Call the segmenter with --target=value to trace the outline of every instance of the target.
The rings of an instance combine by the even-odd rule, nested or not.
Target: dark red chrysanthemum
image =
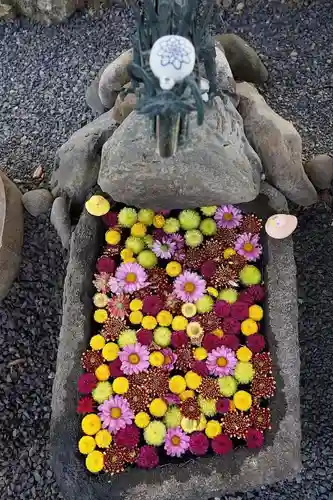
[[[153,236],[154,240],[157,240],[162,241],[163,238],[168,236],[163,230],[162,228],[156,228],[153,232]]]
[[[217,269],[217,265],[215,261],[211,260],[206,260],[201,266],[200,271],[202,275],[205,279],[209,279],[214,276],[215,273]]]
[[[175,349],[179,348],[188,344],[189,340],[188,336],[187,335],[184,331],[174,331],[173,333],[172,331],[171,343],[172,347],[176,348]]]
[[[221,398],[217,400],[216,405],[216,409],[217,413],[224,414],[228,412],[230,408],[230,400],[227,398]]]
[[[111,212],[111,211],[109,212],[103,216],[102,215],[102,219],[104,223],[107,227],[112,227],[116,225],[117,225],[118,220],[118,216],[116,212]]]
[[[119,255],[121,249],[120,245],[108,245],[104,248],[103,253],[103,255],[110,257],[115,257],[113,256]]]
[[[128,449],[121,447],[113,446],[106,449],[104,453],[104,470],[112,475],[117,474],[124,471],[127,461],[128,453]]]
[[[240,342],[239,338],[235,335],[224,335],[221,340],[222,344],[223,345],[230,348],[231,349],[236,350],[240,346]]]
[[[219,398],[220,394],[219,386],[217,380],[217,379],[210,377],[204,377],[201,382],[200,386],[197,390],[201,396],[205,399],[212,399],[216,400]]]
[[[239,321],[235,319],[230,317],[231,318],[227,318],[223,319],[222,324],[222,328],[224,333],[226,334],[235,335],[239,334],[241,330],[241,326]]]
[[[97,272],[102,273],[104,272],[109,274],[113,274],[116,268],[116,264],[114,260],[113,259],[106,256],[102,256],[97,260],[96,267]]]
[[[86,397],[82,397],[78,402],[77,409],[76,407],[76,412],[82,414],[92,413],[94,410],[94,403],[93,399],[89,396],[84,396]]]
[[[256,353],[254,356],[252,361],[254,369],[256,374],[267,375],[271,374],[272,372],[272,361],[270,353],[266,352],[262,352],[264,353]]]
[[[249,307],[250,305],[254,304],[254,301],[252,295],[248,292],[248,289],[241,291],[238,297],[238,299],[240,302],[248,304]]]
[[[164,309],[168,310],[170,312],[174,315],[178,315],[181,314],[181,308],[183,304],[184,303],[173,294],[175,293],[166,293],[164,297]]]
[[[223,429],[226,434],[232,438],[235,437],[241,439],[245,437],[246,433],[250,426],[250,420],[248,416],[236,411],[229,412],[224,415],[221,421]]]
[[[261,302],[264,300],[265,296],[265,290],[264,286],[260,285],[252,285],[247,289],[247,293],[251,295],[253,298],[254,302]]]
[[[114,438],[116,445],[130,449],[135,448],[138,444],[140,436],[140,432],[138,428],[134,425],[127,425],[125,428],[121,429],[115,434]]]
[[[230,316],[235,319],[241,321],[246,320],[249,316],[249,305],[243,302],[237,301],[235,303],[231,304],[230,309]]]
[[[194,432],[194,433],[190,435],[189,449],[190,451],[193,455],[202,456],[206,454],[208,450],[209,445],[209,441],[207,437],[204,433],[200,432]]]
[[[201,412],[198,404],[196,399],[194,398],[189,398],[181,402],[180,409],[183,416],[192,420],[199,420],[200,418]]]
[[[252,381],[251,388],[251,392],[254,397],[270,398],[274,395],[276,387],[275,379],[271,376],[267,376],[256,374]]]
[[[271,412],[269,408],[264,408],[257,406],[252,406],[250,410],[250,414],[249,414],[251,422],[251,425],[258,430],[263,431],[270,428],[271,414]]]
[[[262,446],[264,442],[264,437],[262,432],[258,430],[251,428],[247,431],[245,438],[246,440],[247,447],[251,449],[260,449]]]
[[[217,316],[221,318],[226,318],[230,316],[230,304],[225,301],[221,300],[219,300],[215,303],[214,307],[214,311]]]
[[[222,338],[217,337],[216,335],[210,334],[206,334],[203,339],[202,344],[203,347],[209,352],[213,351],[212,350],[222,346],[223,345]]]
[[[148,391],[148,388],[144,385],[137,385],[132,382],[132,378],[131,376],[129,390],[125,393],[123,397],[127,399],[130,407],[135,414],[141,411],[147,411],[147,408],[152,399]]]
[[[203,329],[205,334],[206,333],[210,333],[215,332],[213,331],[221,328],[221,321],[219,317],[213,312],[203,314],[199,315],[194,318],[193,317],[193,321],[198,321]]]
[[[168,276],[164,268],[155,268],[147,272],[148,276],[148,280],[147,281],[151,284],[143,290],[151,291],[156,294],[163,292],[164,293],[168,293],[172,291],[172,286],[169,281]]]
[[[247,346],[252,352],[257,353],[262,351],[265,347],[265,340],[263,336],[259,334],[256,334],[248,336],[246,342],[247,342]]]
[[[218,266],[216,271],[213,276],[209,280],[209,284],[214,287],[218,289],[223,288],[238,282],[238,272],[232,267],[227,264],[223,263]]]
[[[205,254],[204,250],[201,248],[190,248],[186,250],[185,263],[184,263],[186,268],[189,268],[195,270],[199,270],[202,264],[207,260],[207,256]]]
[[[82,355],[81,358],[81,362],[82,366],[86,371],[91,372],[95,372],[95,371],[100,365],[104,363],[103,357],[102,356],[99,352],[90,350],[86,350]]]
[[[192,366],[192,371],[203,377],[209,375],[209,372],[206,363],[203,361],[195,360]]]
[[[111,377],[117,377],[124,376],[124,374],[122,370],[121,369],[121,362],[119,358],[117,358],[117,359],[109,363],[109,365],[110,373]]]
[[[238,229],[239,229],[240,233],[245,233],[258,234],[260,231],[262,227],[262,220],[257,217],[256,215],[252,214],[248,214],[243,217],[243,218]]]
[[[101,331],[101,335],[108,341],[116,341],[121,331],[125,328],[126,324],[127,323],[123,320],[125,319],[119,318],[109,317],[107,321],[104,323]]]
[[[233,268],[237,274],[243,269],[247,262],[245,258],[237,253],[236,254],[230,257],[227,261],[229,266]]]
[[[151,469],[157,467],[159,460],[158,453],[156,448],[152,446],[145,445],[141,447],[139,451],[139,455],[137,459],[136,464],[139,468]]]
[[[144,314],[155,316],[163,309],[163,301],[160,296],[156,295],[152,295],[150,296],[146,296],[143,301],[143,305],[142,310]]]
[[[193,354],[191,348],[188,346],[184,346],[179,348],[174,352],[177,356],[177,358],[175,362],[175,368],[178,370],[185,372],[191,370],[194,362]]]
[[[95,387],[96,387],[98,381],[94,373],[86,373],[82,375],[81,375],[77,382],[78,392],[82,393],[83,394],[90,394]]]
[[[216,454],[223,455],[229,453],[233,448],[232,440],[226,435],[222,434],[221,434],[212,439],[211,444],[213,450]]]
[[[137,340],[140,344],[145,345],[149,345],[152,343],[153,339],[153,334],[151,330],[141,329],[137,332]]]

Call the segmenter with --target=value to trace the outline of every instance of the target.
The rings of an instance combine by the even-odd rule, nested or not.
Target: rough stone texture
[[[99,94],[99,84],[101,76],[108,65],[106,64],[100,70],[95,78],[87,88],[85,94],[86,103],[90,108],[93,112],[99,115],[103,113],[107,110],[101,101]]]
[[[149,133],[149,123],[143,118],[132,112],[103,147],[98,184],[116,200],[129,204],[154,208],[190,207],[210,204],[233,203],[250,201],[257,196],[260,186],[261,164],[259,158],[250,146],[244,134],[240,116],[229,98],[225,96],[223,102],[219,97],[215,99],[213,106],[206,108],[204,124],[197,128],[195,112],[191,117],[189,141],[172,158],[161,159],[155,151],[156,145]]]
[[[299,362],[297,319],[296,273],[291,238],[280,241],[268,240],[266,244],[266,275],[265,279],[268,295],[266,309],[267,316],[266,333],[276,368],[277,394],[272,401],[273,429],[267,433],[267,443],[257,454],[243,448],[235,451],[232,458],[211,456],[178,465],[173,464],[150,471],[132,470],[114,477],[103,475],[94,477],[86,473],[82,459],[77,452],[77,440],[79,432],[79,420],[75,411],[77,402],[76,383],[81,370],[80,356],[91,334],[91,283],[96,259],[103,236],[102,222],[84,212],[73,235],[64,292],[63,315],[58,354],[56,375],[53,388],[51,434],[52,461],[56,476],[67,499],[102,500],[111,496],[115,500],[154,500],[158,491],[159,500],[190,500],[220,496],[225,493],[249,489],[262,484],[289,478],[300,470]],[[263,184],[262,192],[267,195],[274,211],[287,211],[286,199],[272,187]],[[260,202],[263,212],[268,209]]]
[[[70,244],[71,232],[71,224],[68,205],[67,201],[62,197],[57,197],[54,201],[52,207],[50,219],[61,241],[63,248],[68,249]]]
[[[239,100],[236,91],[236,83],[233,76],[230,66],[225,54],[223,47],[217,42],[215,46],[216,56],[216,77],[217,87],[218,91],[222,91],[227,92],[232,101],[237,108]]]
[[[25,208],[32,216],[36,217],[48,211],[51,207],[53,200],[51,193],[46,189],[37,189],[30,191],[26,192],[22,197],[22,202]]]
[[[87,4],[82,0],[12,0],[12,1],[19,13],[20,13],[39,22],[47,24],[60,22],[65,20],[77,10],[84,8]],[[93,4],[93,0],[89,3]]]
[[[120,124],[124,121],[131,112],[135,109],[136,103],[136,95],[132,93],[125,96],[119,94],[116,100],[113,110],[113,117],[116,122]]]
[[[132,51],[131,49],[124,52],[107,66],[100,77],[99,86],[99,96],[102,103],[107,109],[111,109],[115,102],[118,93],[125,84],[129,82],[129,77],[127,67],[132,61]]]
[[[290,200],[300,205],[309,206],[317,201],[317,194],[314,187],[306,175],[302,163],[302,143],[301,138],[291,122],[284,119],[272,110],[253,85],[244,82],[237,84],[236,90],[240,97],[239,111],[242,116],[246,135],[249,141],[260,157],[263,164],[264,171],[268,182],[276,187]]]
[[[329,189],[333,178],[333,158],[326,154],[322,154],[314,157],[312,159],[305,163],[304,167],[305,171],[309,178],[316,188],[320,190]]]
[[[108,140],[116,128],[116,124],[112,117],[112,111],[108,111],[81,129],[74,133],[70,139],[57,151],[55,162],[55,169],[51,178],[51,185],[53,197],[62,196],[68,197],[71,201],[71,207],[81,209],[84,203],[88,191],[96,184],[100,163],[100,156],[103,144]]]
[[[7,20],[11,19],[15,16],[15,12],[14,11],[13,6],[5,3],[0,2],[0,20]]]
[[[8,178],[3,172],[0,172],[0,182],[3,186],[5,197],[5,203],[2,199],[0,210],[4,208],[5,212],[2,229],[0,236],[0,301],[6,296],[12,284],[18,273],[21,260],[21,250],[23,243],[23,211],[21,199],[21,194],[18,188]]]

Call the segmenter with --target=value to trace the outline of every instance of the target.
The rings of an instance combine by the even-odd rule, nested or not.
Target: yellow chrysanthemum
[[[171,277],[177,277],[182,271],[182,267],[180,263],[175,261],[172,261],[168,263],[166,267],[166,273]]]
[[[159,351],[153,351],[149,356],[149,361],[152,366],[159,367],[163,365],[164,361],[164,355]]]
[[[92,473],[96,473],[100,472],[103,468],[104,464],[104,456],[102,452],[95,450],[88,454],[86,458],[85,465],[86,463],[86,468]]]
[[[249,318],[257,322],[261,321],[263,317],[263,309],[261,306],[254,304],[249,307]]]
[[[154,330],[157,325],[157,321],[155,317],[151,316],[145,316],[142,320],[142,322],[141,323],[143,328],[149,330]]]
[[[104,429],[103,429],[96,433],[95,439],[96,443],[99,448],[108,448],[112,442],[112,436],[108,430]]]
[[[101,335],[97,334],[99,335],[94,335],[90,340],[90,346],[92,349],[97,351],[103,349],[103,348],[105,345],[105,338]]]
[[[163,310],[159,312],[156,318],[159,325],[163,327],[167,327],[171,325],[173,318],[172,314],[169,311]]]
[[[184,401],[188,399],[196,397],[195,396],[195,392],[193,390],[189,389],[188,389],[179,394],[179,399],[180,397],[181,401]]]
[[[198,347],[194,349],[193,354],[195,359],[201,361],[206,359],[208,355],[208,354],[207,350],[203,347]]]
[[[106,381],[109,379],[110,375],[110,370],[108,365],[104,364],[103,364],[96,368],[95,372],[96,378],[100,381]]]
[[[142,309],[143,305],[143,301],[139,299],[134,299],[130,302],[130,306],[129,306],[131,311],[140,311]]]
[[[160,398],[156,398],[150,403],[149,410],[152,416],[157,417],[159,418],[164,416],[166,412],[168,407],[164,400]]]
[[[172,393],[179,394],[186,390],[186,383],[185,379],[181,376],[180,375],[176,375],[172,377],[171,377],[169,381],[169,388]]]
[[[172,321],[172,329],[176,331],[184,331],[186,328],[188,324],[188,320],[185,317],[181,316],[175,316]]]
[[[112,386],[114,392],[119,395],[125,394],[128,391],[129,387],[129,383],[127,378],[125,377],[118,377],[114,379]]]
[[[205,432],[208,438],[212,439],[221,434],[222,430],[222,427],[220,423],[216,420],[210,420],[209,422],[208,420],[205,430]]]
[[[233,248],[229,247],[230,248],[225,249],[223,253],[223,255],[224,259],[228,259],[234,255],[236,254],[236,252]]]
[[[106,242],[110,245],[116,245],[120,242],[121,238],[121,236],[120,232],[113,229],[109,229],[105,234],[105,238]]]
[[[153,219],[153,226],[156,228],[161,228],[163,227],[165,223],[165,219],[163,215],[159,214],[157,215],[155,215]]]
[[[235,405],[236,408],[241,411],[248,411],[250,408],[252,404],[252,398],[250,394],[246,391],[241,390],[236,392],[233,397],[233,401]]]
[[[249,336],[254,334],[258,332],[258,326],[256,322],[252,319],[247,319],[241,322],[241,329],[242,333],[246,336]]]
[[[82,419],[81,426],[82,429],[85,434],[91,436],[95,435],[101,428],[101,421],[97,414],[88,414]]]
[[[248,347],[244,346],[242,346],[236,351],[236,355],[239,361],[246,362],[250,361],[252,357],[252,352]]]
[[[136,415],[134,420],[137,427],[141,428],[143,429],[147,427],[150,422],[150,417],[148,413],[141,411]]]
[[[137,310],[138,311],[132,311],[129,316],[129,319],[132,324],[137,325],[141,324],[142,318],[143,320],[143,315],[141,311]]]
[[[94,313],[94,318],[95,322],[102,324],[102,323],[106,322],[108,318],[108,314],[106,310],[104,309],[97,309]]]
[[[194,390],[198,389],[202,381],[202,377],[193,371],[190,371],[185,374],[185,380],[188,388]]]
[[[102,355],[106,361],[113,361],[118,358],[119,348],[119,347],[116,343],[112,342],[108,342],[103,348],[102,353]]]
[[[132,250],[128,248],[124,248],[120,253],[120,255],[123,261],[125,262],[129,259],[133,258],[133,252]]]
[[[208,294],[215,298],[217,298],[219,294],[219,293],[217,289],[212,287],[207,287],[207,290]]]
[[[93,451],[95,449],[96,445],[94,438],[91,436],[83,436],[79,441],[78,445],[80,453],[87,455]]]
[[[205,428],[207,424],[207,420],[205,416],[202,414],[201,414],[197,429],[197,431],[203,431]]]
[[[131,235],[136,237],[140,237],[141,238],[145,236],[147,232],[147,228],[146,225],[141,222],[138,222],[134,224],[131,229]]]

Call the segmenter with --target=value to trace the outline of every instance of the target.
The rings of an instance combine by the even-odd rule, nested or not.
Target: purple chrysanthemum
[[[201,298],[204,294],[206,289],[206,284],[205,280],[201,278],[197,273],[186,271],[177,277],[174,283],[174,292],[175,296],[184,302],[194,302]]]
[[[230,229],[235,228],[239,226],[243,217],[241,211],[237,208],[232,205],[223,205],[217,209],[214,218],[219,228],[225,228]]]
[[[111,277],[108,281],[108,288],[113,294],[117,295],[121,295],[123,292],[123,288],[115,277]]]
[[[176,250],[182,250],[185,246],[185,242],[184,238],[181,234],[177,233],[175,233],[169,235],[169,239],[170,241],[175,243],[176,245]]]
[[[184,433],[180,427],[175,427],[177,428],[172,428],[167,431],[165,439],[165,443],[164,447],[167,455],[171,456],[175,456],[179,457],[186,452],[189,447],[190,437]]]
[[[252,235],[251,233],[242,233],[237,239],[235,243],[235,249],[239,255],[241,255],[249,261],[254,261],[258,259],[262,252],[262,247],[259,243],[259,235],[257,234]]]
[[[110,396],[108,400],[104,401],[98,408],[99,412],[98,414],[102,422],[102,427],[107,428],[110,433],[114,434],[119,430],[124,428],[132,423],[134,416],[133,412],[130,407],[128,401],[124,398],[120,396]]]
[[[174,366],[177,359],[177,355],[169,348],[166,348],[161,351],[164,356],[164,360],[163,364],[161,368],[166,371],[170,371],[174,369]]]
[[[220,376],[224,376],[233,374],[237,361],[237,359],[233,350],[227,347],[222,346],[212,350],[208,355],[206,363],[208,369],[211,375]]]
[[[137,343],[133,345],[128,345],[123,348],[119,353],[119,358],[121,362],[121,369],[126,375],[130,375],[135,374],[142,372],[147,371],[149,364],[149,352],[146,346]]]
[[[127,262],[120,265],[116,271],[115,276],[117,279],[120,286],[125,293],[132,293],[143,288],[147,285],[147,275],[144,269],[137,263],[131,263]]]
[[[165,237],[161,239],[163,240],[162,241],[156,240],[153,245],[152,247],[152,251],[154,252],[156,256],[161,258],[164,259],[170,259],[174,254],[176,250],[176,243],[169,238],[170,237]]]

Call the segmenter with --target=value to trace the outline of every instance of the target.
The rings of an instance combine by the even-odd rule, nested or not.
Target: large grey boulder
[[[112,111],[108,111],[95,120],[73,134],[71,138],[57,151],[55,161],[55,169],[51,178],[51,186],[53,197],[64,196],[71,200],[71,208],[81,209],[89,190],[96,184],[100,163],[100,156],[103,145],[110,137],[114,131],[117,125],[112,117]]]
[[[17,276],[21,261],[21,251],[23,243],[23,208],[21,200],[21,193],[14,183],[10,181],[6,175],[0,171],[0,302],[7,295],[13,282]]]
[[[292,123],[284,119],[272,110],[253,85],[245,82],[237,84],[236,88],[240,98],[239,111],[243,119],[245,132],[249,141],[261,159],[266,177],[268,182],[276,187],[288,198],[299,205],[307,206],[317,202],[317,192],[305,173],[302,163],[302,143],[301,138]]]
[[[47,24],[56,23],[64,21],[77,10],[82,9],[89,4],[93,5],[93,1],[85,2],[82,0],[12,0],[11,2],[15,7],[18,12],[41,23]]]
[[[272,411],[272,429],[267,433],[265,446],[258,452],[244,448],[237,449],[230,456],[208,456],[180,464],[174,463],[148,471],[133,468],[124,473],[113,476],[106,474],[94,476],[87,473],[82,459],[77,450],[80,421],[76,412],[77,398],[76,383],[82,371],[80,360],[84,347],[88,344],[91,334],[92,302],[92,282],[97,255],[101,247],[105,228],[99,218],[94,218],[84,211],[72,237],[70,256],[64,288],[62,324],[60,334],[56,374],[53,387],[51,430],[51,449],[53,468],[63,494],[67,500],[104,500],[109,497],[115,500],[172,500],[194,500],[200,498],[220,497],[226,494],[256,488],[264,484],[292,478],[300,469],[300,439],[299,357],[296,273],[291,237],[284,240],[266,240],[265,245],[265,283],[267,290],[265,333],[275,366],[274,375],[277,382],[277,393],[270,406]],[[260,204],[257,214],[287,211],[287,202],[283,195],[264,183],[261,190],[268,198],[270,207]]]
[[[190,136],[187,144],[172,157],[163,159],[157,154],[155,141],[150,135],[149,124],[144,117],[139,116],[134,112],[129,115],[103,147],[101,165],[98,181],[99,186],[115,200],[136,206],[167,209],[176,207],[183,208],[197,206],[251,201],[257,196],[260,187],[261,163],[258,157],[249,144],[245,136],[241,117],[228,97],[223,101],[218,96],[211,107],[206,107],[204,124],[199,128],[196,124],[196,114],[192,113],[190,123]]]

